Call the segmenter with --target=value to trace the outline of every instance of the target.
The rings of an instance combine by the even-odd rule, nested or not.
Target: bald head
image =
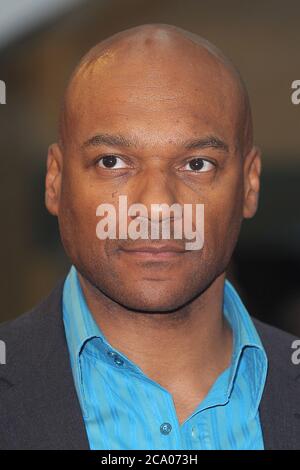
[[[193,87],[195,99],[199,90],[199,100],[205,98],[205,88],[207,88],[207,101],[213,94],[217,106],[222,106],[223,99],[224,115],[230,107],[236,123],[236,146],[239,152],[244,156],[251,150],[253,143],[252,119],[247,91],[239,72],[227,57],[211,43],[198,35],[174,26],[162,24],[147,24],[122,31],[102,41],[92,48],[81,60],[75,69],[69,81],[64,97],[60,115],[59,134],[59,141],[62,148],[65,146],[76,121],[86,112],[81,105],[87,93],[92,87],[103,89],[111,86],[112,91],[122,86],[137,92],[140,83],[141,87],[148,81],[148,87],[149,95],[154,94],[157,87],[157,95],[161,94],[161,86],[157,86],[163,79],[167,89],[176,88],[178,93],[185,93],[184,87]],[[176,92],[173,99],[176,100]]]

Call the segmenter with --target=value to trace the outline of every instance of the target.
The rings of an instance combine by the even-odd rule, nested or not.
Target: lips
[[[134,245],[122,248],[121,251],[125,254],[131,257],[142,260],[157,261],[166,261],[179,258],[181,256],[187,251],[177,244],[170,243],[158,244],[152,243],[150,244],[145,244],[141,245],[135,244]]]

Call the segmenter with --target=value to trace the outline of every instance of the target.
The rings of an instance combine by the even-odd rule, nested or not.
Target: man
[[[207,41],[191,33],[169,25],[144,25],[121,32],[96,45],[79,63],[68,84],[61,112],[59,140],[48,149],[45,206],[58,220],[62,242],[72,264],[69,274],[39,306],[16,320],[1,327],[0,336],[7,346],[7,364],[0,367],[1,379],[0,447],[12,449],[293,449],[300,447],[300,418],[298,369],[291,361],[293,337],[250,317],[233,287],[224,277],[237,240],[242,220],[255,214],[259,196],[260,153],[253,143],[251,114],[246,90],[238,73],[228,59]],[[117,237],[96,237],[99,204],[109,204],[116,209],[121,195],[127,197],[128,205],[139,203],[148,209],[154,204],[204,205],[204,244],[199,250],[187,250],[182,240],[147,240]],[[126,214],[127,223],[136,218]]]

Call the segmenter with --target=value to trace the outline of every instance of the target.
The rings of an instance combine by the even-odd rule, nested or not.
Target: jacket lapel
[[[34,449],[90,449],[83,419],[73,380],[63,323],[61,303],[62,299],[63,280],[61,280],[48,298],[32,311],[28,317],[29,323],[26,339],[22,327],[22,338],[18,334],[18,328],[14,332],[15,347],[12,343],[12,339],[7,339],[8,351],[13,348],[13,357],[7,357],[7,374],[2,377],[2,384],[6,383],[6,390],[2,392],[0,415],[0,422],[5,423],[5,439],[7,443],[7,448],[20,449],[29,449],[34,443]]]
[[[268,370],[266,382],[259,410],[264,442],[266,450],[276,449],[285,450],[295,450],[300,448],[300,381],[299,366],[294,365],[291,359],[292,351],[291,347],[292,341],[296,338],[289,334],[281,331],[276,328],[268,326],[257,320],[253,319],[266,351],[268,358]]]

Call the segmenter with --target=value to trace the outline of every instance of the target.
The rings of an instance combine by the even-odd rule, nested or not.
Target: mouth
[[[121,248],[121,252],[129,256],[144,260],[159,261],[166,260],[175,259],[183,255],[187,251],[178,245],[174,244],[156,244],[152,243],[147,245],[134,245],[131,247],[125,248]]]

